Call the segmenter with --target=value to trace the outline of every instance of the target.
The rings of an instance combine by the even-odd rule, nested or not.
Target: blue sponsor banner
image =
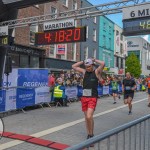
[[[17,109],[27,107],[25,106],[30,106],[35,105],[35,89],[28,89],[18,88],[17,91],[17,96],[16,105]]]
[[[83,89],[82,86],[77,86],[78,94],[77,92],[77,97],[81,97],[83,93]]]
[[[48,70],[46,69],[18,69],[18,84],[17,84],[18,86],[31,87],[40,87],[47,86],[48,84]]]
[[[98,86],[98,95],[101,96],[103,95],[103,86]]]
[[[5,104],[6,95],[6,91],[4,90],[0,90],[0,112],[4,112],[5,110],[5,106],[6,102]]]

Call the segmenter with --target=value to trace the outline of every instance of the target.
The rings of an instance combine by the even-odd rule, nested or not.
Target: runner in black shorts
[[[134,95],[134,91],[136,88],[136,84],[134,80],[133,78],[132,80],[130,73],[128,73],[130,72],[126,73],[126,77],[123,81],[122,88],[123,93],[124,91],[124,104],[128,104],[129,110],[129,115],[132,114],[132,102]]]

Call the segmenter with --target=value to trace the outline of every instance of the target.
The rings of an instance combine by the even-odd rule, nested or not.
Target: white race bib
[[[92,96],[92,89],[83,89],[83,96]]]
[[[131,87],[130,86],[126,86],[125,89],[126,90],[131,90]]]

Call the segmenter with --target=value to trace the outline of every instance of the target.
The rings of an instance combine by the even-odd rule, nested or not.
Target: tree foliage
[[[128,58],[127,56],[125,67],[126,65],[125,72],[130,72],[132,76],[133,75],[135,77],[139,77],[140,76],[142,71],[141,72],[141,67],[140,62],[136,55],[133,53],[131,55],[130,54]]]

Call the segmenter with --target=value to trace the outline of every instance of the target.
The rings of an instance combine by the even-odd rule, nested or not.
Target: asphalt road
[[[81,110],[81,106],[80,102],[73,102],[69,104],[69,107],[50,107],[52,108],[46,107],[28,111],[25,113],[22,112],[4,117],[3,119],[5,128],[5,132],[11,132],[20,134],[31,135],[40,138],[57,142],[69,145],[73,145],[81,142],[85,140],[87,135],[86,136],[86,131],[84,121],[83,114]],[[123,98],[117,100],[117,104],[113,104],[113,100],[111,96],[100,98],[98,101],[97,107],[94,116],[95,125],[95,129],[94,134],[97,135],[114,128],[144,116],[150,113],[150,108],[147,106],[148,102],[147,97],[147,93],[143,92],[136,92],[133,102],[133,111],[132,115],[128,115],[128,109],[123,103]],[[17,150],[46,150],[50,148],[44,147],[21,141],[7,138],[3,137],[0,141],[0,149]]]

